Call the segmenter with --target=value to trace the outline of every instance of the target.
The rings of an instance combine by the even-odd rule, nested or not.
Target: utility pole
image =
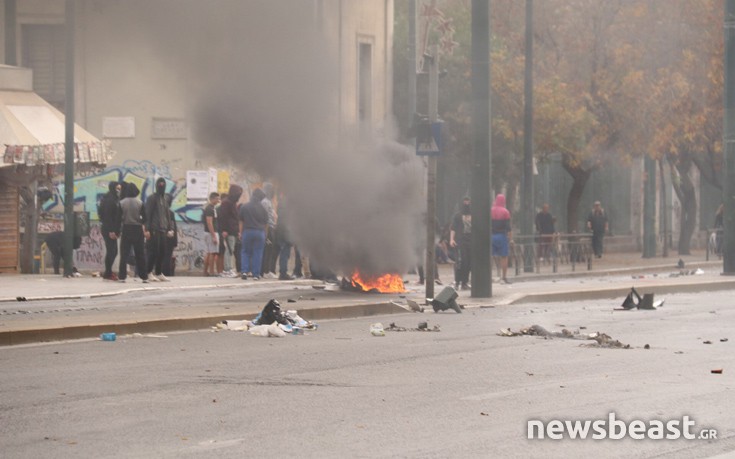
[[[492,297],[492,288],[490,268],[491,264],[490,227],[491,158],[490,99],[490,7],[489,0],[472,0],[471,21],[471,82],[473,106],[472,118],[473,128],[472,132],[473,156],[471,183],[472,245],[471,270],[472,274],[471,297],[476,298]]]
[[[723,221],[724,225],[723,242],[723,275],[735,275],[735,86],[735,35],[735,0],[725,0],[724,31],[725,35],[724,76],[724,150],[723,193],[724,215]]]
[[[74,121],[75,117],[74,108],[75,99],[74,82],[74,48],[75,26],[75,0],[66,0],[65,9],[66,43],[66,67],[65,77],[66,81],[65,104],[65,138],[64,211],[64,242],[63,246],[64,258],[64,276],[71,276],[73,271],[73,242],[75,227],[74,210],[74,152],[75,148],[74,139]]]
[[[416,41],[417,37],[416,30],[416,0],[409,0],[408,25],[408,107],[408,127],[415,129],[415,122],[417,101],[417,50]]]
[[[435,234],[437,183],[436,185],[437,166],[438,156],[432,154],[427,157],[427,203],[426,226],[426,247],[425,270],[425,297],[434,299],[435,265]],[[436,45],[431,45],[431,56],[425,57],[425,62],[429,61],[429,113],[430,129],[433,129],[434,124],[438,121],[438,49]]]
[[[533,175],[533,23],[532,18],[533,0],[526,0],[525,35],[525,64],[524,87],[524,155],[523,179],[522,220],[522,233],[528,237],[527,243],[523,244],[524,272],[533,272],[534,259],[533,255],[534,215],[534,201],[533,196],[534,192]]]

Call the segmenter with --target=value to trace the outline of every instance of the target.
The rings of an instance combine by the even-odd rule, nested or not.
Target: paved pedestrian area
[[[398,294],[370,294],[346,292],[334,285],[315,280],[278,281],[262,279],[258,281],[188,275],[169,278],[170,282],[142,284],[139,280],[122,283],[103,280],[84,272],[82,277],[72,278],[50,275],[0,275],[0,345],[95,336],[101,331],[115,331],[119,333],[168,331],[180,329],[206,328],[225,318],[239,319],[255,317],[269,298],[277,298],[285,309],[297,309],[304,318],[315,320],[407,312],[409,300],[425,304],[425,287],[418,284],[416,275],[406,274],[406,292]],[[735,289],[735,277],[722,275],[722,261],[706,261],[703,253],[680,257],[642,259],[638,253],[615,253],[594,260],[589,271],[586,264],[562,265],[554,273],[551,264],[540,265],[538,272],[509,271],[510,286],[493,283],[491,298],[473,298],[470,291],[460,291],[458,302],[468,309],[484,307],[503,307],[521,303],[607,298],[613,303],[621,301],[632,286],[642,293],[663,293]],[[435,285],[435,295],[453,280],[453,266],[449,264],[438,266],[443,285]],[[681,258],[684,268],[676,266]]]

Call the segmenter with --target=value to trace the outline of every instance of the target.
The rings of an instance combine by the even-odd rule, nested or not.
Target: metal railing
[[[509,250],[509,269],[513,268],[516,276],[520,276],[522,272],[531,272],[540,273],[542,266],[550,267],[553,273],[557,273],[561,265],[569,265],[572,271],[576,271],[578,265],[585,265],[587,270],[591,270],[594,256],[591,245],[591,233],[556,234],[543,237],[539,235],[527,236],[515,236],[514,241]]]

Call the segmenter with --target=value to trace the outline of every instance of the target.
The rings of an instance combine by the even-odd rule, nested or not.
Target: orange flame
[[[385,274],[381,276],[367,276],[363,277],[357,269],[353,274],[351,278],[353,285],[361,287],[365,291],[375,290],[381,293],[402,293],[406,292],[402,277],[397,274]]]

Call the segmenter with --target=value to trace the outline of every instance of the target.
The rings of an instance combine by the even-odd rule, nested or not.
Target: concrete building
[[[110,180],[138,180],[143,190],[159,176],[167,178],[186,234],[186,222],[195,222],[201,210],[187,196],[187,172],[216,170],[221,180],[249,181],[252,173],[234,162],[226,163],[197,144],[192,131],[192,115],[206,87],[227,76],[228,69],[257,63],[257,67],[273,66],[295,74],[299,69],[282,60],[298,60],[287,51],[297,48],[307,31],[317,30],[335,67],[323,69],[336,84],[330,96],[332,118],[321,134],[338,142],[343,132],[383,130],[389,119],[392,99],[393,0],[312,0],[279,2],[259,0],[226,0],[211,2],[191,0],[75,0],[75,121],[97,138],[109,140],[114,154],[104,171],[77,179],[75,201],[96,219],[96,203]],[[0,0],[0,14],[5,33],[0,35],[0,61],[33,70],[33,90],[51,104],[63,111],[65,101],[65,0]],[[98,269],[103,255],[90,252],[100,244],[89,244],[76,256],[79,268]],[[199,252],[197,237],[192,230],[186,256],[182,253],[183,266],[193,266]],[[60,210],[60,199],[46,210]]]

